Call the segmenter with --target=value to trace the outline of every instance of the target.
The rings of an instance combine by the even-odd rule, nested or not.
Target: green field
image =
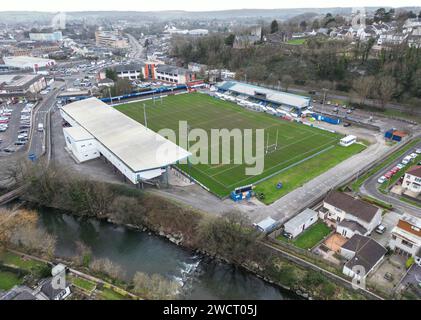
[[[264,178],[288,168],[299,167],[310,161],[311,165],[304,170],[299,170],[299,175],[304,178],[320,174],[331,166],[360,151],[360,148],[349,148],[335,147],[342,136],[294,122],[288,122],[268,114],[249,111],[235,104],[217,99],[204,94],[195,93],[167,97],[162,99],[144,101],[117,106],[116,109],[144,125],[144,103],[146,107],[147,123],[149,128],[155,131],[166,128],[172,129],[178,134],[179,121],[183,120],[188,122],[190,129],[199,128],[207,130],[209,138],[211,129],[264,129],[265,145],[274,145],[278,139],[278,147],[265,154],[266,147],[256,150],[264,159],[264,170],[260,175],[247,176],[244,168],[253,166],[243,164],[233,164],[234,157],[233,144],[221,146],[213,141],[208,144],[207,152],[210,160],[210,153],[219,151],[220,157],[225,148],[230,148],[230,164],[198,164],[194,165],[178,164],[181,169],[209,188],[212,192],[221,197],[227,196],[234,188],[258,182]],[[296,182],[289,184],[289,182],[284,186],[289,190],[296,187]],[[296,162],[300,162],[320,152],[321,154],[300,164]],[[255,131],[253,131],[253,141],[255,141]],[[331,158],[326,164],[326,157]],[[196,142],[191,142],[190,147]]]
[[[305,43],[306,41],[306,39],[292,39],[286,42],[289,44],[296,45],[301,45]]]

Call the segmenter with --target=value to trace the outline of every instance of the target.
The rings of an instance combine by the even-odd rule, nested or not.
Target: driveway
[[[371,236],[371,237],[384,247],[387,247],[391,236],[391,232],[392,230],[397,224],[402,215],[402,214],[396,212],[390,211],[385,214],[382,219],[382,224],[386,227],[386,231],[382,234],[378,234],[378,233],[374,231]]]

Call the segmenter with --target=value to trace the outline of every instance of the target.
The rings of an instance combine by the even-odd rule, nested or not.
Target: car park
[[[413,159],[412,158],[411,156],[407,156],[402,160],[402,164],[406,165],[410,163],[409,162]]]

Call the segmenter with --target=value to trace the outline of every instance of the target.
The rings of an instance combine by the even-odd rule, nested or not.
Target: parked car
[[[346,127],[350,127],[351,125],[352,124],[348,122],[344,122],[343,126]]]
[[[399,168],[399,170],[403,169],[405,166],[404,165],[400,163],[401,164],[399,164],[395,167]]]
[[[419,149],[416,149],[415,153],[420,154],[421,154],[421,148],[417,148]]]
[[[406,165],[410,163],[409,162],[413,159],[412,158],[411,156],[407,156],[402,160],[402,164]]]
[[[375,230],[375,232],[379,234],[383,234],[386,230],[386,227],[384,225],[380,224]]]
[[[390,172],[393,174],[395,174],[399,172],[401,170],[397,167],[394,167]]]
[[[281,234],[288,239],[292,239],[293,238],[292,234],[285,231]]]
[[[414,159],[418,157],[418,154],[416,153],[411,153],[410,156],[413,160]]]
[[[392,179],[390,178],[394,175],[390,172],[386,173],[384,176],[387,180]]]
[[[351,108],[350,110],[349,108],[347,111],[347,114],[351,114],[352,112]]]
[[[379,184],[381,184],[385,183],[388,179],[384,176],[380,177],[377,181]]]

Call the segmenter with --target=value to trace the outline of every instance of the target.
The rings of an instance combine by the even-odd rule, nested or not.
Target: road
[[[42,122],[45,127],[45,121],[46,113],[55,105],[57,95],[60,93],[60,89],[65,85],[64,82],[54,82],[52,86],[52,90],[49,94],[45,96],[38,106],[35,112],[33,119],[33,125],[32,138],[30,142],[28,154],[34,154],[38,158],[41,156],[44,150],[44,132],[37,131],[38,124]]]
[[[408,112],[410,111],[417,115],[421,116],[421,108],[412,108],[409,106],[393,103],[388,103],[385,105],[385,109],[388,109],[403,112]],[[337,100],[350,101],[354,103],[358,103],[358,101],[349,96],[346,96],[342,94],[332,93],[327,92],[326,101],[333,100]],[[308,94],[311,89],[293,88],[288,88],[288,92],[292,93],[303,94]],[[371,99],[367,99],[364,103],[365,105],[381,109],[381,105],[378,101]],[[323,97],[323,92],[316,92],[315,98],[322,99]]]
[[[370,196],[393,205],[395,211],[401,213],[405,212],[421,218],[421,209],[408,203],[401,201],[397,198],[389,194],[385,194],[381,193],[378,189],[378,185],[377,180],[388,171],[393,168],[398,164],[401,163],[402,159],[408,154],[414,152],[416,148],[421,148],[421,142],[416,147],[412,148],[407,152],[395,161],[389,166],[385,169],[374,175],[370,178],[362,185],[360,189],[360,193]]]
[[[144,48],[138,41],[135,37],[129,34],[127,34],[131,48],[131,50],[130,57],[134,59],[140,59],[145,58],[144,49]]]

